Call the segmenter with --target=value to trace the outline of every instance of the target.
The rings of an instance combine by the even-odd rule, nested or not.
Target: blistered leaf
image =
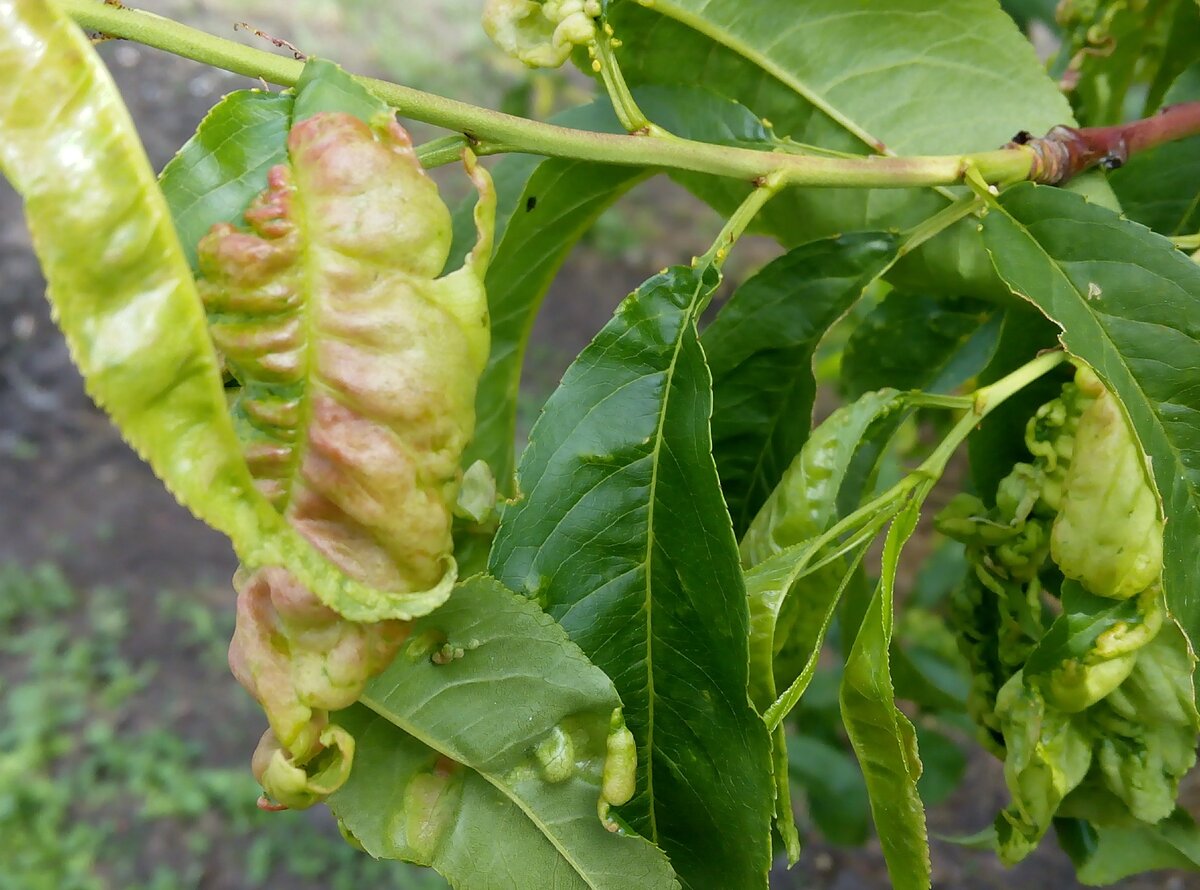
[[[1159,869],[1183,869],[1200,872],[1200,829],[1186,810],[1179,808],[1157,825],[1134,824],[1122,826],[1094,827],[1082,819],[1056,819],[1055,830],[1059,843],[1070,856],[1076,868],[1076,875],[1081,884],[1092,886],[1107,886],[1137,873]]]
[[[294,126],[288,140],[290,164],[272,169],[269,188],[247,210],[248,233],[227,224],[216,226],[200,244],[201,294],[209,314],[212,337],[239,386],[231,405],[248,463],[262,490],[295,527],[351,574],[379,588],[431,590],[453,577],[450,530],[459,479],[459,460],[473,429],[475,382],[486,360],[488,340],[486,301],[481,280],[489,253],[490,197],[476,206],[481,234],[480,255],[460,272],[437,280],[450,245],[449,214],[413,154],[406,134],[392,121],[373,129],[350,115],[325,112]],[[490,194],[486,174],[471,166],[482,194]]]
[[[25,199],[31,231],[49,283],[49,296],[90,394],[107,410],[127,438],[186,507],[230,538],[243,563],[251,567],[284,565],[327,605],[348,616],[369,620],[411,616],[437,607],[449,589],[385,591],[345,576],[298,535],[256,490],[242,458],[227,410],[217,359],[208,338],[203,311],[168,212],[119,95],[83,33],[42,1],[0,7],[0,63],[11,76],[5,82],[5,104],[0,111],[0,166]]]
[[[1163,527],[1154,490],[1145,477],[1145,461],[1116,399],[1089,371],[1081,370],[1075,379],[1078,386],[1094,397],[1079,419],[1059,511],[1051,533],[1051,556],[1066,577],[1080,581],[1092,594],[1124,600],[1143,591],[1157,580],[1162,570],[1162,543]]]
[[[663,847],[689,886],[764,884],[770,860],[771,770],[768,733],[747,699],[747,604],[733,535],[709,448],[710,380],[695,326],[696,316],[719,281],[713,269],[674,267],[648,281],[620,305],[615,315],[569,369],[532,432],[518,472],[523,499],[504,510],[490,561],[500,580],[542,604],[599,667],[612,676],[624,701],[626,719],[638,745],[638,791],[620,816]]]
[[[322,112],[336,111],[353,114],[365,123],[388,113],[388,107],[335,64],[321,59],[310,59],[294,89],[278,93],[243,89],[226,95],[200,122],[195,133],[161,172],[158,182],[170,209],[181,243],[194,272],[197,268],[197,245],[215,223],[240,223],[249,203],[267,187],[268,172],[275,166],[287,162],[287,137],[292,125]]]
[[[997,698],[996,711],[1006,744],[1004,770],[1006,782],[1014,799],[1013,804],[1001,813],[996,822],[998,853],[1003,861],[1010,864],[1020,861],[1037,846],[1065,797],[1083,781],[1092,763],[1092,741],[1069,714],[1047,705],[1040,693],[1018,671],[1001,689]]]
[[[483,28],[495,44],[504,52],[531,67],[558,67],[568,59],[575,46],[587,44],[595,39],[595,19],[601,12],[601,0],[487,0],[483,13]]]
[[[901,409],[904,404],[903,395],[895,390],[887,389],[867,394],[834,413],[815,430],[799,453],[784,472],[780,481],[756,515],[740,545],[743,564],[753,566],[791,546],[802,542],[825,530],[837,517],[837,497],[859,445],[869,427],[881,418]]]
[[[1084,360],[1118,398],[1141,449],[1148,455],[1147,470],[1155,484],[1166,520],[1163,543],[1163,582],[1169,610],[1192,640],[1200,637],[1200,552],[1194,544],[1200,533],[1200,391],[1193,385],[1194,369],[1200,366],[1200,342],[1197,337],[1200,296],[1200,267],[1172,248],[1168,241],[1103,209],[1059,190],[1021,184],[1006,191],[985,220],[985,237],[997,268],[1013,289],[1035,304],[1062,329],[1061,339],[1067,349]]]
[[[358,739],[355,771],[329,804],[345,829],[370,855],[432,865],[455,886],[467,889],[533,887],[669,890],[677,885],[665,856],[650,843],[601,820],[632,789],[635,757],[613,685],[536,605],[506,590],[493,579],[478,576],[458,586],[445,607],[412,625],[412,634],[390,666],[368,687],[361,704],[335,716]]]

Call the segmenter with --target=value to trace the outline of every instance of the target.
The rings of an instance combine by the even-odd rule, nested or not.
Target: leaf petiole
[[[693,265],[699,268],[711,266],[720,270],[728,256],[729,252],[760,210],[780,191],[784,184],[780,175],[774,174],[760,181],[729,218],[710,248],[704,255],[695,259]]]

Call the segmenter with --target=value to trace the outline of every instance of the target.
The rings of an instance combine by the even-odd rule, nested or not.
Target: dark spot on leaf
[[[530,212],[534,210],[537,204],[537,200],[536,196],[530,196],[527,200],[525,206],[526,212]]]

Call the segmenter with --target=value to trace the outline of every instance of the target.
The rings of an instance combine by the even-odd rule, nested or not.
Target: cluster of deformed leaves
[[[966,543],[970,573],[953,600],[953,621],[973,675],[970,709],[988,744],[1005,762],[1005,775],[1013,801],[996,822],[998,852],[1007,863],[1021,860],[1037,845],[1055,817],[1074,815],[1102,827],[1137,821],[1154,824],[1172,815],[1180,779],[1194,764],[1199,721],[1192,682],[1193,660],[1185,637],[1167,614],[1161,585],[1163,528],[1142,457],[1118,402],[1089,369],[1081,368],[1059,397],[1041,406],[1027,424],[1026,442],[1034,461],[1017,464],[999,485],[991,510],[973,495],[960,495],[937,517],[939,530]]]
[[[0,5],[0,69],[16,73],[0,90],[0,166],[24,195],[59,319],[93,394],[183,503],[230,536],[242,562],[232,667],[269,716],[254,767],[274,803],[300,808],[327,797],[348,838],[371,854],[429,864],[463,887],[765,887],[777,838],[791,862],[801,853],[790,782],[796,778],[829,837],[861,841],[870,811],[895,887],[923,890],[932,883],[924,805],[952,784],[963,758],[930,719],[966,706],[1004,763],[1014,802],[996,822],[1001,856],[1023,857],[1053,824],[1088,881],[1156,865],[1200,865],[1200,833],[1175,803],[1178,780],[1195,759],[1192,641],[1200,634],[1200,440],[1196,433],[1200,269],[1156,234],[1119,217],[1104,182],[1087,185],[1097,204],[1060,190],[1018,185],[914,252],[902,234],[956,198],[940,190],[790,190],[775,198],[756,223],[787,250],[739,286],[707,327],[700,320],[722,279],[711,261],[668,267],[629,295],[564,376],[516,459],[517,390],[533,319],[561,261],[606,205],[656,171],[557,158],[506,157],[489,176],[465,158],[478,195],[451,217],[387,107],[331,64],[310,61],[294,91],[231,93],[155,183],[115,92],[83,36],[45,0]],[[1010,20],[986,0],[938,3],[763,0],[750,16],[742,0],[488,0],[483,25],[501,48],[531,66],[561,65],[579,45],[616,50],[638,106],[667,134],[767,152],[926,154],[978,149],[1070,120],[1070,109]],[[899,460],[923,449],[912,419],[917,407],[964,408],[951,394],[976,375],[990,383],[1056,339],[1092,368],[1034,414],[1023,443],[1004,429],[1026,402],[983,426],[971,459],[986,498],[958,498],[940,525],[967,544],[969,576],[949,609],[971,673],[965,692],[934,605],[896,617],[900,556],[938,469],[906,474]],[[1140,36],[1133,66],[1085,52],[1080,110],[1096,121],[1142,80],[1166,86],[1190,56],[1157,26]],[[1196,213],[1133,165],[1113,181],[1146,223],[1176,234]],[[1064,4],[1063,13],[1112,30],[1149,6],[1188,22],[1200,8],[1189,1]],[[824,342],[851,401],[814,428],[815,356]],[[681,183],[724,213],[747,193],[748,184],[677,172]],[[558,123],[620,133],[612,108],[601,102],[565,113]],[[890,522],[876,579],[867,556]]]

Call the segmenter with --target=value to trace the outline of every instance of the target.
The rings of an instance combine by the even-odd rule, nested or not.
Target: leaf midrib
[[[653,747],[655,708],[653,608],[654,604],[652,560],[655,540],[654,517],[657,500],[657,483],[666,417],[671,399],[671,388],[684,337],[691,320],[698,295],[703,288],[703,272],[698,275],[689,304],[676,334],[673,353],[663,376],[663,396],[651,455],[651,474],[648,499],[646,548],[643,562],[645,569],[645,599],[647,670],[647,716],[646,759],[647,793],[649,802],[650,839],[658,844],[658,835],[653,775],[654,765],[654,752]]]

